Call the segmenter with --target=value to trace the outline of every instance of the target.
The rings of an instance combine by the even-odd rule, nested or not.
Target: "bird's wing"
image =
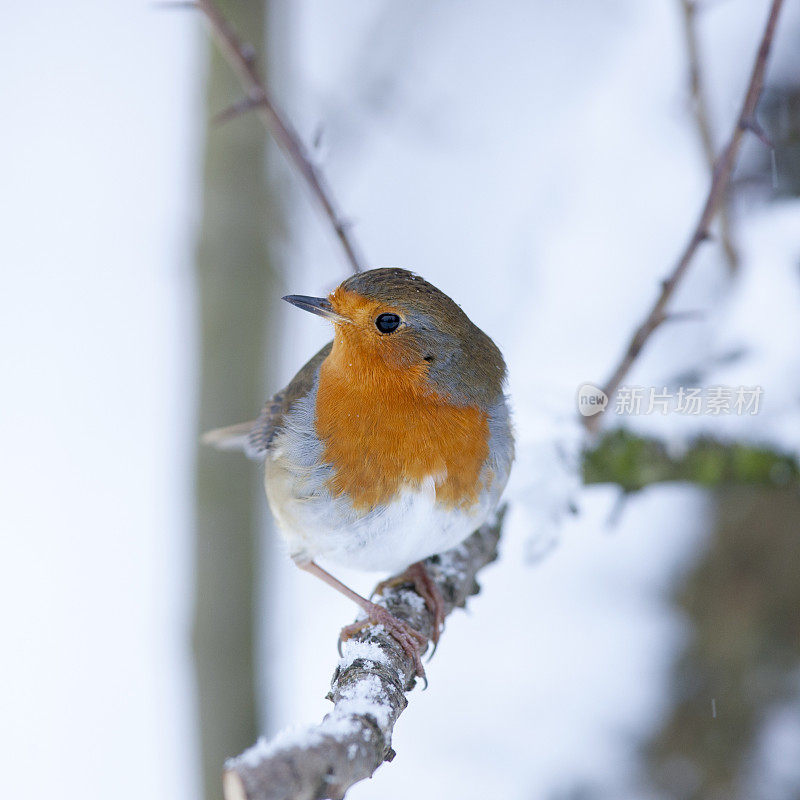
[[[312,389],[321,364],[331,351],[331,341],[306,363],[287,386],[267,401],[257,419],[209,431],[202,436],[202,442],[223,450],[241,450],[250,458],[257,460],[264,460],[276,434],[280,429],[284,417],[295,401],[307,395]]]

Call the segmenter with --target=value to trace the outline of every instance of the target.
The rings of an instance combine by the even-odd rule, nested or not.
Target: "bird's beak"
[[[326,298],[321,298],[299,295],[289,295],[282,298],[285,301],[297,307],[327,319],[335,323],[350,323],[351,320],[335,312],[330,301]]]

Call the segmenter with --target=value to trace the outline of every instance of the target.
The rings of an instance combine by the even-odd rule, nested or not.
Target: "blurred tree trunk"
[[[767,777],[752,774],[751,764],[757,763],[756,750],[770,712],[796,704],[800,656],[797,645],[800,635],[800,534],[800,498],[796,485],[783,489],[752,487],[723,490],[717,496],[715,529],[704,555],[676,591],[673,602],[693,626],[690,640],[673,667],[670,708],[662,726],[646,747],[649,769],[662,797],[677,800],[745,800],[790,799],[800,796],[800,782],[786,784],[778,794],[759,784]]]
[[[270,204],[266,176],[267,134],[254,114],[218,127],[210,126],[206,132],[202,218],[197,251],[197,267],[201,336],[199,429],[207,429],[255,417],[264,401],[267,357],[265,341],[277,341],[268,329],[268,305],[279,284],[267,250],[277,202]],[[222,453],[198,447],[196,467],[196,596],[194,643],[205,798],[221,798],[221,773],[224,759],[242,751],[256,739],[257,719],[254,647],[255,587],[259,584],[258,509],[262,501],[258,469],[240,454]],[[209,38],[206,96],[207,119],[228,106],[242,95],[233,74]],[[266,0],[231,1],[219,3],[232,25],[261,53],[265,52]]]

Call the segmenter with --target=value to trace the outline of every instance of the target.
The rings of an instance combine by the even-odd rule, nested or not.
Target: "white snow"
[[[390,661],[382,649],[377,643],[370,641],[360,641],[357,639],[349,639],[342,642],[342,656],[339,661],[339,667],[343,669],[349,666],[357,659],[363,659],[367,662],[389,665]]]
[[[800,683],[800,675],[794,682],[795,700],[777,703],[769,712],[756,748],[756,752],[750,763],[746,765],[748,787],[753,797],[788,797],[800,779],[800,704],[796,699]]]
[[[339,713],[331,713],[318,725],[311,726],[291,725],[269,738],[261,736],[255,744],[236,757],[230,759],[226,762],[225,769],[233,769],[240,764],[249,767],[257,766],[261,762],[282,752],[297,747],[313,747],[322,743],[329,737],[340,740],[353,736],[359,729],[359,722],[352,717]]]
[[[238,756],[229,760],[226,765],[229,770],[240,764],[251,767],[279,753],[297,747],[315,747],[329,738],[340,740],[351,738],[362,727],[356,717],[369,715],[380,728],[386,729],[392,717],[392,707],[377,675],[366,675],[343,689],[339,700],[334,708],[319,725],[290,725],[269,738],[260,737],[254,745]],[[351,743],[348,747],[348,757],[352,759],[357,753],[358,743]],[[369,728],[363,728],[364,739],[368,741],[371,735]]]
[[[368,675],[341,690],[341,700],[336,704],[335,716],[360,715],[370,715],[375,719],[379,727],[386,728],[391,718],[392,710],[388,697],[377,675]]]

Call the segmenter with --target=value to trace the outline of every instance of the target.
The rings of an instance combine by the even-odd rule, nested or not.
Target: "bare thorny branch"
[[[272,136],[307,184],[333,228],[353,273],[363,270],[364,261],[347,222],[342,218],[332,192],[324,175],[311,158],[297,131],[275,103],[259,73],[253,48],[241,40],[212,0],[196,0],[191,5],[203,12],[221,52],[238,76],[246,93],[245,98],[216,116],[216,122],[226,121],[250,110],[255,110]]]
[[[716,159],[716,153],[711,125],[709,108],[702,76],[702,70],[697,28],[697,17],[699,10],[697,0],[680,0],[683,18],[684,35],[687,51],[691,104],[703,152],[709,171],[713,175]],[[739,266],[739,256],[733,240],[727,192],[720,205],[719,212],[719,240],[730,273],[735,275]]]
[[[603,387],[603,391],[610,400],[615,394],[621,383],[652,334],[667,317],[667,306],[687,271],[700,245],[711,237],[709,228],[725,198],[744,134],[748,130],[765,141],[765,135],[755,116],[757,106],[762,92],[765,72],[783,0],[772,0],[768,17],[762,36],[740,112],[728,141],[714,165],[710,187],[698,220],[672,272],[662,283],[662,288],[654,304],[634,333],[621,360]],[[599,425],[601,415],[582,419],[588,430],[595,431]]]

